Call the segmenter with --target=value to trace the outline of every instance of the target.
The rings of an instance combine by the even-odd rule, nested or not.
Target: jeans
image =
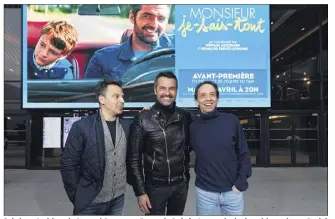
[[[198,216],[205,215],[216,215],[217,207],[220,206],[221,211],[221,215],[226,216],[232,215],[235,216],[243,215],[244,204],[243,193],[236,191],[229,191],[220,193],[216,192],[212,192],[206,191],[197,187],[196,188],[196,213]]]
[[[184,210],[186,203],[188,192],[188,181],[185,180],[175,185],[155,187],[149,187],[147,192],[152,208],[148,210],[150,211],[149,215],[183,215]]]
[[[99,203],[92,203],[87,206],[84,210],[77,214],[78,215],[117,215],[121,216],[123,214],[124,200],[124,195],[122,195],[118,197],[107,202]]]

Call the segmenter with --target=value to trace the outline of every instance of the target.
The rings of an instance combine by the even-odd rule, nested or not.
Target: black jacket
[[[156,103],[150,110],[141,111],[134,119],[129,132],[127,160],[127,166],[128,172],[127,177],[128,183],[132,185],[136,196],[146,194],[146,186],[169,185],[180,182],[183,180],[189,180],[189,163],[190,159],[189,154],[189,125],[191,121],[190,113],[180,108],[176,107],[174,112],[167,121],[162,114]],[[142,165],[142,153],[144,156],[144,167]],[[144,176],[143,173],[143,167],[144,169]]]
[[[105,155],[104,134],[99,112],[95,113],[74,123],[73,124],[68,136],[65,146],[62,152],[60,163],[60,171],[66,192],[69,199],[74,205],[74,214],[81,212],[87,205],[91,203],[101,190],[103,183],[105,167]],[[131,120],[120,119],[120,122],[127,137]]]

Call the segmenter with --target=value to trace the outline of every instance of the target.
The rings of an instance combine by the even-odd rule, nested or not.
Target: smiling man
[[[244,206],[243,193],[248,187],[247,179],[251,176],[251,170],[250,155],[244,133],[239,120],[235,115],[227,113],[218,113],[217,106],[219,98],[219,93],[217,85],[213,82],[209,81],[205,81],[197,85],[195,92],[195,97],[196,103],[200,110],[199,118],[192,123],[190,127],[191,146],[196,154],[195,166],[196,178],[195,184],[196,188],[196,209],[197,215],[215,215],[218,207],[220,206],[222,215],[242,215]]]
[[[133,32],[129,38],[123,43],[103,48],[95,52],[90,61],[85,73],[85,78],[98,78],[107,77],[115,80],[119,80],[125,71],[132,65],[133,61],[151,51],[163,48],[174,47],[174,36],[167,36],[165,33],[167,27],[170,14],[170,5],[131,5],[129,16],[130,21],[133,25]]]
[[[187,198],[189,181],[190,177],[189,172],[189,145],[188,141],[189,137],[189,126],[191,119],[190,113],[176,106],[175,101],[177,93],[177,77],[171,72],[163,72],[158,75],[155,81],[154,90],[157,100],[155,104],[148,110],[141,111],[135,118],[130,128],[130,133],[128,141],[128,156],[127,160],[128,172],[128,183],[132,185],[138,200],[139,207],[142,212],[149,215],[182,215],[184,210]],[[144,157],[144,165],[142,165],[142,154]]]
[[[41,31],[40,37],[34,49],[28,49],[28,79],[73,79],[73,67],[70,63],[66,58],[72,51],[75,47],[77,43],[77,33],[74,27],[65,21],[51,21],[44,25]]]

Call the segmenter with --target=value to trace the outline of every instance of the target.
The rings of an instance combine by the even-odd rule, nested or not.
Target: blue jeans
[[[107,202],[99,203],[92,203],[87,206],[84,210],[77,214],[78,215],[117,215],[121,216],[123,214],[124,202],[124,195],[122,195],[118,197]]]
[[[232,215],[236,216],[243,215],[244,204],[243,193],[236,191],[231,191],[219,193],[206,191],[197,187],[196,188],[196,213],[198,216],[205,215],[216,215],[217,207],[220,206],[221,211],[221,215],[227,216]]]

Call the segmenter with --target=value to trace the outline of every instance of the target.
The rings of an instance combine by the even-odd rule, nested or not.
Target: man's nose
[[[155,18],[151,19],[150,22],[150,26],[151,26],[156,29],[158,26],[158,20],[156,16]]]
[[[171,94],[170,90],[166,89],[168,90],[164,90],[163,94],[167,96],[169,96]]]

